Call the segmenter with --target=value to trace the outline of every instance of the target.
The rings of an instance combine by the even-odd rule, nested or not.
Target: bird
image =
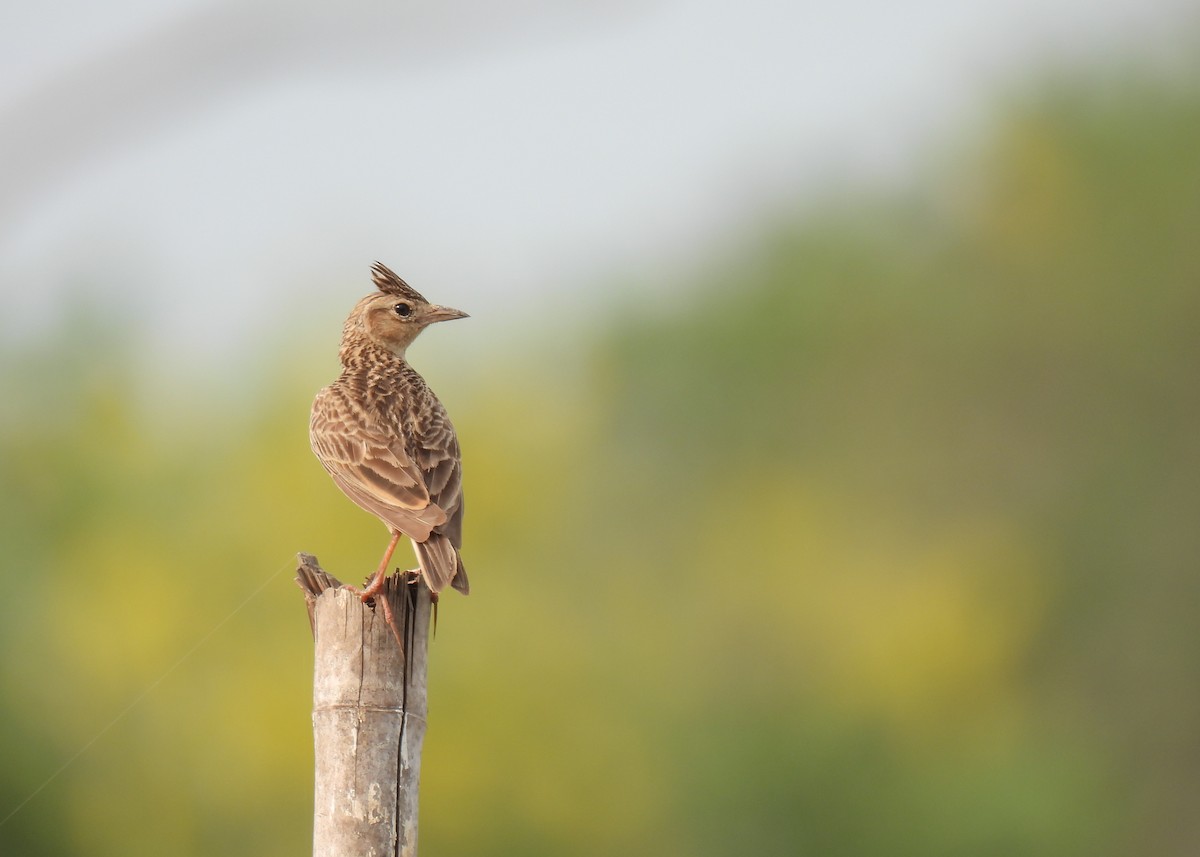
[[[461,455],[458,437],[442,403],[407,359],[407,349],[425,328],[436,323],[469,317],[464,311],[433,304],[382,263],[376,262],[370,270],[377,292],[360,299],[344,323],[339,353],[341,375],[315,395],[310,418],[310,442],[314,453],[340,490],[356,504],[380,519],[388,529],[391,537],[381,561],[362,589],[348,586],[367,604],[383,589],[392,556],[402,535],[411,539],[419,566],[407,573],[424,582],[436,607],[439,594],[448,587],[468,595],[469,582],[460,553],[464,510]],[[386,619],[399,640],[400,636],[386,598],[380,598]]]

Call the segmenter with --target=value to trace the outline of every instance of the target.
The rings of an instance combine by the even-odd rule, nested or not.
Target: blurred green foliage
[[[1200,848],[1195,792],[1200,525],[1200,90],[1170,79],[1138,74],[1104,82],[1060,82],[1009,111],[983,149],[912,192],[764,224],[760,241],[706,267],[668,303],[615,299],[610,318],[576,340],[576,352],[490,353],[472,384],[431,376],[456,419],[467,455],[469,599],[447,598],[433,654],[422,820],[423,848],[437,854],[1185,855]],[[332,370],[336,319],[320,369],[300,344],[251,397],[173,394],[170,416],[138,398],[144,370],[123,346],[120,326],[72,323],[38,349],[3,354],[6,412],[0,416],[0,582],[0,816],[66,768],[0,829],[3,855],[277,855],[306,853],[311,832],[310,639],[290,557],[304,548],[346,580],[370,571],[387,537],[379,524],[343,499],[306,449],[307,403]]]

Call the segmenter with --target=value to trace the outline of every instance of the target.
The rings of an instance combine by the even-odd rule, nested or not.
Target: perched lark
[[[423,578],[435,600],[448,585],[466,594],[470,588],[460,554],[463,511],[460,450],[455,431],[440,401],[406,359],[406,349],[423,329],[432,323],[467,317],[465,312],[432,304],[388,268],[377,262],[371,270],[379,293],[361,299],[345,322],[339,355],[343,369],[339,378],[316,395],[311,415],[310,440],[315,453],[340,489],[353,501],[382,520],[392,535],[380,564],[360,594],[365,602],[382,590],[391,558],[402,533],[412,540],[420,567],[412,572]],[[390,625],[396,630],[386,598],[380,600]]]

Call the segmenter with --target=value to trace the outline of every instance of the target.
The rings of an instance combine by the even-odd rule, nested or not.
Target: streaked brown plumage
[[[455,431],[440,401],[406,359],[406,349],[426,325],[467,316],[464,312],[431,304],[383,264],[376,263],[371,270],[379,293],[361,299],[345,322],[339,355],[343,369],[339,378],[316,395],[311,415],[310,440],[315,453],[340,489],[356,504],[380,518],[393,534],[381,563],[362,594],[364,602],[381,589],[393,551],[402,533],[412,540],[419,563],[418,571],[435,598],[448,585],[466,594],[469,588],[461,557],[463,506],[460,451]]]

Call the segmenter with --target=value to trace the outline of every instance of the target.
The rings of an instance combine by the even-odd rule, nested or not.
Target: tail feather
[[[451,585],[455,589],[464,595],[468,595],[470,590],[468,578],[460,555],[457,558],[457,569]]]
[[[446,536],[433,532],[425,542],[415,542],[416,553],[421,566],[422,573],[429,588],[435,595],[450,585],[465,593],[466,577],[457,550]]]

